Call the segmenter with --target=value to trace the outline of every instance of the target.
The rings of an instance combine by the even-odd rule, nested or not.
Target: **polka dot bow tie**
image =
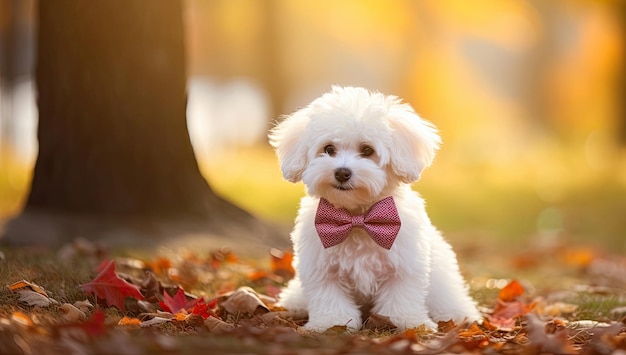
[[[338,209],[325,199],[320,199],[315,220],[315,226],[324,247],[327,248],[337,245],[345,241],[353,227],[362,227],[377,244],[386,249],[390,249],[393,244],[400,229],[401,223],[396,206],[391,196],[375,203],[368,211],[361,215],[351,215],[348,210],[344,208]]]

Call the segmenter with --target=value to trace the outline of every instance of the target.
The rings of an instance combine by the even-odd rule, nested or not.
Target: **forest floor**
[[[372,314],[361,331],[351,333],[346,326],[339,325],[322,334],[307,333],[301,326],[306,320],[305,316],[288,312],[273,305],[280,288],[293,275],[290,253],[272,249],[263,257],[246,258],[228,250],[162,249],[152,251],[110,250],[87,241],[78,240],[58,250],[0,247],[0,354],[82,354],[229,353],[298,354],[302,353],[351,354],[397,353],[412,354],[457,353],[461,352],[523,354],[541,353],[584,354],[626,353],[626,257],[597,249],[559,244],[533,246],[524,250],[503,252],[501,246],[468,244],[456,246],[463,272],[484,317],[483,322],[468,324],[440,323],[437,333],[420,329],[398,330],[384,316]]]
[[[307,320],[303,315],[289,313],[273,305],[280,288],[292,275],[289,253],[267,247],[253,255],[243,255],[243,242],[232,241],[233,252],[226,249],[194,248],[176,242],[154,249],[109,249],[80,239],[59,249],[0,247],[0,354],[193,354],[200,353],[225,354],[263,353],[274,354],[393,354],[480,353],[529,354],[541,353],[594,354],[626,353],[626,259],[623,238],[625,227],[624,173],[597,177],[570,173],[578,168],[562,169],[568,178],[558,175],[549,181],[531,174],[532,169],[470,170],[442,160],[415,186],[426,197],[430,218],[450,239],[459,257],[459,263],[484,318],[481,323],[465,324],[440,323],[437,333],[420,329],[398,330],[383,316],[371,315],[363,330],[351,333],[346,326],[337,326],[322,334],[306,333],[301,326]],[[216,191],[259,216],[290,226],[304,187],[283,182],[272,151],[251,149],[215,162],[204,171]],[[0,173],[0,217],[4,219],[18,213],[28,187],[29,175],[23,166]]]

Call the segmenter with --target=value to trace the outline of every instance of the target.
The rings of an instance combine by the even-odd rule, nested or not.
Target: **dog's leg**
[[[433,244],[431,256],[432,257],[431,268],[431,280],[428,294],[426,302],[432,318],[436,321],[447,321],[452,320],[458,324],[464,321],[473,321],[480,320],[481,317],[474,302],[468,294],[467,288],[456,261],[456,255],[447,242],[440,240]]]
[[[304,290],[307,300],[308,305],[309,321],[303,328],[313,331],[322,332],[334,326],[345,326],[352,330],[357,330],[361,328],[362,323],[360,310],[353,300],[340,286],[338,282],[326,280],[318,283],[311,282],[305,283],[306,287]]]
[[[276,306],[283,307],[292,312],[305,311],[307,310],[307,302],[302,290],[301,282],[297,274],[294,279],[290,280],[287,286],[283,289],[279,295],[279,300]]]
[[[372,313],[378,314],[389,317],[392,323],[400,329],[406,329],[418,327],[423,325],[430,330],[436,330],[437,326],[429,317],[426,305],[427,288],[419,285],[424,285],[424,280],[418,280],[411,278],[396,278],[385,281],[376,296]]]

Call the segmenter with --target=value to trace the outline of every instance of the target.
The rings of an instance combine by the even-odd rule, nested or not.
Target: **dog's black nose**
[[[342,167],[335,170],[335,178],[337,181],[342,183],[348,181],[351,177],[352,173],[350,169]]]

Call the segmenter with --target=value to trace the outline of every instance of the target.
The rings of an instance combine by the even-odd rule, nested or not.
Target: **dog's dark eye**
[[[324,153],[328,154],[330,156],[334,156],[336,152],[335,149],[336,148],[332,145],[326,145],[324,148]]]
[[[361,147],[361,155],[365,157],[368,157],[374,154],[374,150],[372,147],[365,145]]]

